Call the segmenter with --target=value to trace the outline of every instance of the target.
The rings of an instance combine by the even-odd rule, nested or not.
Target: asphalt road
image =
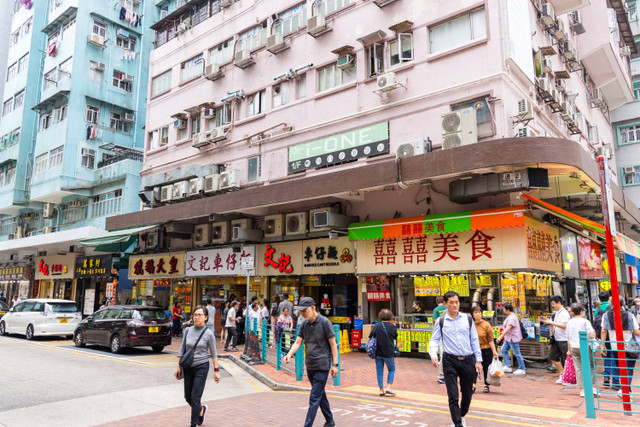
[[[90,426],[102,424],[173,408],[184,407],[185,417],[189,415],[183,396],[183,383],[172,376],[176,365],[176,355],[168,352],[156,355],[149,349],[130,349],[119,355],[112,355],[106,348],[92,347],[77,350],[71,341],[49,338],[28,341],[18,336],[0,337],[0,427],[37,426],[55,427]],[[221,381],[218,385],[210,378],[202,400],[209,401],[265,391],[267,387],[258,382],[236,366],[221,360]]]

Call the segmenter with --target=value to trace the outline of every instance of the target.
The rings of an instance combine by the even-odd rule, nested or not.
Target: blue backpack
[[[371,339],[370,337],[366,346],[366,351],[368,355],[371,359],[375,359],[376,358],[377,344],[377,340],[375,336],[371,337]]]

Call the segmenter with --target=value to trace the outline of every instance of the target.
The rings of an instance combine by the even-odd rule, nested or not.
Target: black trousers
[[[198,424],[201,408],[202,410],[201,399],[206,383],[207,377],[209,370],[209,362],[207,359],[207,362],[196,366],[184,369],[184,395],[187,402],[191,407],[191,425],[194,426]]]
[[[227,336],[226,337],[224,349],[228,349],[229,343],[231,342],[234,348],[237,344],[237,329],[234,327],[228,327],[226,328],[227,332]]]
[[[472,391],[474,380],[477,376],[475,368],[475,356],[468,357],[464,360],[460,360],[455,356],[445,353],[442,361],[451,417],[456,427],[461,427],[462,423],[461,418],[465,416],[469,409],[472,397]],[[458,377],[460,382],[460,388],[462,397],[459,401],[458,385]]]
[[[481,349],[481,351],[483,362],[482,360],[483,371],[484,381],[485,385],[489,385],[487,381],[488,375],[488,369],[493,360],[493,352],[491,348],[487,348],[489,349]]]

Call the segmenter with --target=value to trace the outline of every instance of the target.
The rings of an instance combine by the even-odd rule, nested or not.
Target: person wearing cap
[[[307,375],[311,384],[311,391],[309,399],[309,406],[304,426],[311,427],[314,423],[318,408],[320,408],[325,418],[324,427],[333,427],[335,424],[325,390],[326,383],[329,375],[336,377],[338,373],[338,349],[332,323],[325,317],[317,313],[315,301],[309,297],[303,297],[298,305],[299,313],[304,319],[300,325],[298,337],[288,353],[284,358],[284,363],[289,363],[290,359],[299,349],[304,341],[306,345],[306,354],[305,363],[307,370]]]

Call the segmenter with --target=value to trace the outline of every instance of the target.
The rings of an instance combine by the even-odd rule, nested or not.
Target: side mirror
[[[87,317],[87,321],[93,321],[93,316],[91,315]]]
[[[15,309],[11,308],[10,307],[9,312],[13,312],[14,310]]]

